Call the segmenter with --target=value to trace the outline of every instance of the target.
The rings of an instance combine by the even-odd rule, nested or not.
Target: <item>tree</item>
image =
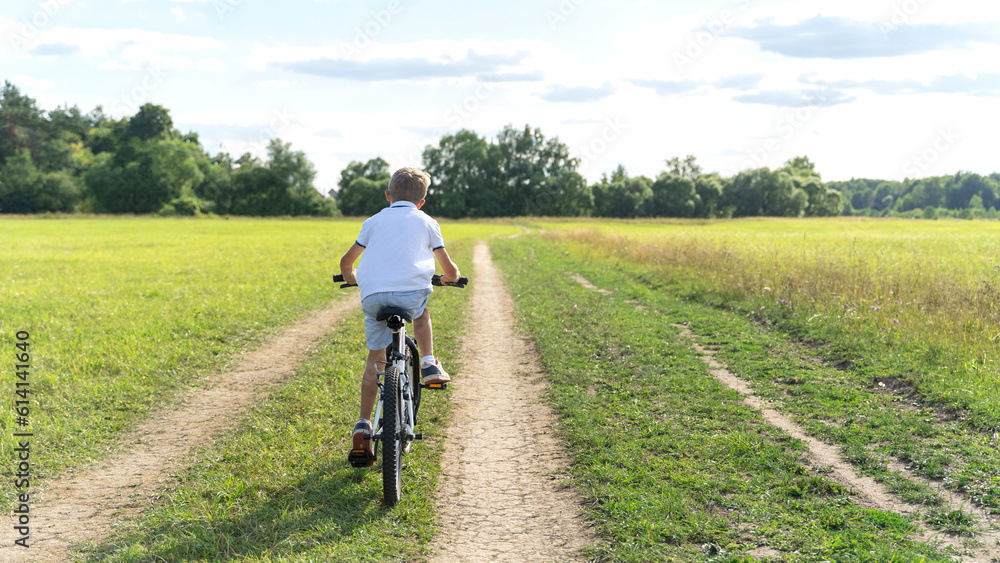
[[[384,195],[387,187],[385,182],[373,180],[366,177],[356,177],[348,187],[338,192],[337,201],[340,211],[346,216],[370,216],[377,213],[388,205]]]
[[[701,203],[700,198],[697,193],[695,181],[689,177],[684,176],[671,172],[667,172],[660,175],[651,187],[652,194],[644,203],[643,215],[658,217],[674,217],[689,218],[694,216]]]
[[[85,175],[86,185],[95,198],[95,210],[112,213],[128,213],[147,214],[159,211],[166,203],[180,195],[179,186],[171,186],[167,177],[158,166],[157,151],[155,146],[133,138],[115,153],[104,153],[97,155],[94,165]]]
[[[682,160],[678,157],[673,157],[666,160],[667,169],[667,173],[694,180],[702,174],[702,168],[696,162],[696,156],[689,155]]]
[[[0,92],[0,165],[4,164],[6,160],[26,149],[32,154],[42,140],[46,125],[43,112],[37,107],[35,100],[23,94],[10,82],[6,81]]]
[[[27,148],[21,148],[14,154],[9,156],[0,171],[0,213],[32,213],[46,210],[41,208],[40,200],[43,189],[43,178],[35,166]]]
[[[336,204],[340,212],[349,216],[368,216],[373,215],[383,208],[388,205],[384,195],[391,177],[388,162],[377,156],[364,163],[357,161],[352,161],[341,173],[336,194]]]
[[[330,216],[336,213],[333,201],[325,199],[314,187],[315,168],[302,151],[292,151],[290,144],[274,139],[268,144],[268,160],[263,164],[248,155],[241,159],[231,178],[231,194],[228,212],[239,215],[266,216],[288,216],[301,215]]]
[[[735,176],[723,199],[726,205],[733,206],[733,217],[756,216],[782,216],[797,217],[802,216],[809,202],[807,194],[801,189],[796,187],[792,178],[786,171],[772,171],[766,168],[743,171]]]
[[[629,178],[627,171],[623,164],[619,164],[612,172],[611,176],[609,180],[611,183],[620,182],[626,182]],[[602,183],[604,180],[602,177]]]
[[[724,194],[723,199],[724,203],[733,209],[733,217],[759,216],[764,214],[764,184],[772,180],[770,171],[766,168],[748,170],[738,173],[733,179],[728,190]]]
[[[799,177],[820,181],[820,174],[815,171],[815,164],[806,156],[799,156],[789,160],[783,165],[782,169],[794,177]]]
[[[342,190],[348,187],[355,179],[363,177],[373,180],[379,180],[383,178],[388,182],[390,175],[388,162],[380,157],[376,157],[364,163],[357,161],[350,162],[341,173],[341,177],[338,183],[338,189]]]
[[[621,175],[617,175],[612,182],[605,178],[592,188],[594,196],[594,214],[598,216],[622,218],[631,218],[640,215],[646,201],[653,196],[652,181],[644,176],[621,179]]]
[[[804,215],[812,217],[833,216],[839,215],[842,212],[843,204],[840,193],[835,190],[827,188],[819,181],[812,180],[798,186],[807,195],[807,204]]]
[[[173,123],[168,110],[161,106],[146,102],[129,121],[124,133],[125,137],[133,137],[144,141],[156,138],[170,136],[173,131]]]
[[[806,206],[804,212],[806,216],[816,217],[821,216],[836,216],[842,212],[843,204],[841,195],[838,191],[828,188],[823,182],[821,176],[815,169],[815,164],[805,155],[788,160],[780,170],[791,177],[796,189],[802,190],[806,195]]]
[[[975,174],[960,174],[955,177],[947,194],[947,207],[951,209],[960,209],[972,207],[971,202],[972,198],[979,196],[985,208],[991,206],[996,202],[997,183],[993,179]]]
[[[704,218],[711,218],[718,217],[724,214],[723,210],[719,208],[726,185],[726,181],[716,173],[709,174],[701,174],[694,181],[697,198],[696,202],[695,217]]]
[[[881,211],[888,210],[893,204],[902,191],[898,183],[886,181],[882,181],[877,185],[874,193],[870,207],[877,211]]]
[[[537,215],[546,216],[579,216],[590,215],[594,207],[594,196],[592,190],[582,175],[574,171],[566,173],[558,178],[547,178],[543,184],[538,190],[535,202]]]
[[[546,139],[539,129],[532,129],[527,124],[521,131],[508,125],[498,134],[497,143],[489,146],[490,168],[496,179],[496,191],[501,207],[501,215],[510,216],[538,215],[549,209],[558,206],[558,202],[542,200],[553,192],[545,187],[552,181],[562,184],[565,190],[579,185],[572,176],[576,171],[578,160],[570,157],[568,147],[556,139]],[[570,196],[573,201],[585,202],[587,198],[577,193]],[[583,214],[586,210],[576,208],[573,214]]]
[[[212,203],[201,199],[197,196],[196,191],[204,181],[206,177],[204,165],[208,159],[198,146],[179,139],[164,139],[149,145],[154,161],[154,173],[164,177],[173,197],[164,204],[156,213],[167,215],[177,214],[186,215],[195,215],[212,209]]]
[[[442,137],[437,146],[427,146],[423,153],[423,167],[433,177],[424,209],[431,215],[455,218],[468,216],[475,217],[487,217],[500,215],[502,211],[494,183],[490,182],[491,166],[489,155],[489,143],[470,130],[461,130],[455,134]]]
[[[425,210],[430,213],[450,217],[484,217],[534,215],[587,215],[593,209],[593,198],[590,188],[576,171],[577,160],[569,157],[569,149],[557,139],[546,139],[540,131],[526,126],[522,131],[507,125],[498,135],[495,143],[489,143],[472,131],[465,130],[443,137],[437,146],[428,146],[423,153],[424,168],[433,177]]]

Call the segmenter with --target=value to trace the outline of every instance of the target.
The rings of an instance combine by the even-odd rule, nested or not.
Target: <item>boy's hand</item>
[[[461,275],[457,268],[456,268],[454,272],[454,277],[446,273],[441,276],[441,282],[446,284],[450,283],[454,283],[458,281],[461,277]]]
[[[352,269],[341,271],[344,278],[344,282],[348,284],[357,285],[356,274],[356,269],[350,268]]]

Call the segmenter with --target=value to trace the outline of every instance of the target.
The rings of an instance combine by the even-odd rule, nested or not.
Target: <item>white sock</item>
[[[430,364],[435,362],[435,359],[433,355],[429,355],[427,356],[423,356],[421,360],[421,365],[423,365]]]

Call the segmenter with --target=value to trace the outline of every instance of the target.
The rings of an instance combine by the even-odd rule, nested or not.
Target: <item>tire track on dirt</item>
[[[751,384],[732,373],[707,349],[697,342],[697,338],[686,325],[672,324],[687,339],[709,369],[709,373],[725,386],[740,394],[743,403],[760,413],[766,423],[783,431],[806,444],[810,453],[810,464],[814,470],[820,468],[833,470],[826,476],[852,490],[858,495],[862,507],[903,514],[923,514],[924,507],[900,500],[883,485],[870,477],[859,475],[841,455],[837,446],[825,443],[807,434],[799,425],[783,414],[769,407],[767,403],[753,393]],[[908,473],[900,463],[891,467],[902,471],[908,477],[933,487],[943,498],[947,507],[958,507],[967,512],[977,515],[983,526],[978,538],[984,545],[979,548],[969,548],[960,539],[930,529],[919,522],[916,533],[920,541],[929,542],[951,547],[959,553],[967,553],[962,560],[969,563],[993,563],[999,560],[996,546],[1000,546],[1000,532],[992,516],[986,511],[973,505],[961,496]],[[570,272],[569,277],[586,289],[610,296],[613,292],[599,288],[581,276]],[[645,310],[638,302],[625,301],[637,305],[637,309]]]
[[[557,419],[541,398],[546,388],[532,346],[515,331],[514,305],[491,258],[488,245],[482,241],[475,247],[473,293],[462,351],[463,374],[454,379],[453,408],[442,463],[443,478],[437,492],[440,535],[436,542],[438,553],[431,561],[552,561],[573,559],[579,550],[594,541],[581,516],[582,506],[575,493],[557,482],[557,473],[569,464],[552,429]]]
[[[188,400],[172,408],[156,413],[130,433],[125,443],[135,445],[124,453],[102,461],[102,465],[41,485],[45,489],[38,494],[38,504],[32,507],[32,530],[30,548],[26,550],[6,541],[0,547],[0,561],[23,562],[58,562],[70,560],[70,551],[76,543],[101,541],[111,532],[117,519],[135,515],[151,505],[170,482],[184,469],[186,460],[193,448],[210,442],[213,435],[229,427],[237,416],[268,395],[273,388],[291,375],[312,347],[358,304],[356,299],[343,299],[311,313],[236,361],[228,371],[210,377],[211,387],[194,390]]]

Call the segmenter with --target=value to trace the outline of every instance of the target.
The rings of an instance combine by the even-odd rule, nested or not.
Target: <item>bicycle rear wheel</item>
[[[385,369],[382,395],[383,399],[382,454],[383,490],[383,504],[387,506],[393,506],[398,503],[401,497],[402,439],[403,430],[401,422],[403,418],[402,413],[403,404],[400,392],[399,373],[395,367],[390,366]]]
[[[421,385],[420,359],[415,342],[410,337],[406,337],[406,365],[409,366],[409,375],[408,380],[411,393],[413,408],[413,418],[412,425],[416,428],[417,420],[417,415],[419,410],[421,398]]]

